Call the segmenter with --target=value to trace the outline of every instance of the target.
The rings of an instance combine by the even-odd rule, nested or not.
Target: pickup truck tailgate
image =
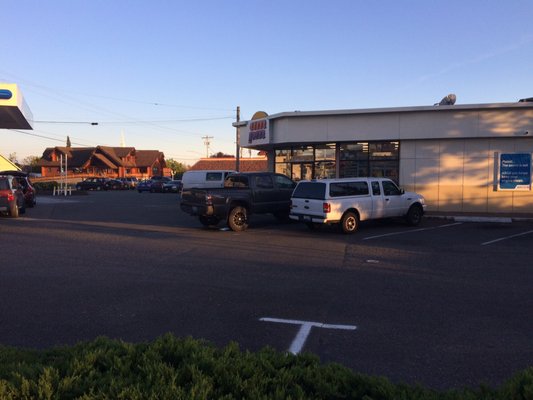
[[[309,215],[324,218],[324,213],[323,208],[324,200],[311,199],[293,198],[291,205],[291,214],[296,215]]]
[[[181,197],[181,201],[182,203],[193,204],[197,205],[200,204],[205,204],[206,200],[206,191],[202,190],[194,189],[186,189],[182,191]]]
[[[207,194],[205,190],[197,189],[187,189],[182,191],[180,205],[181,210],[191,215],[200,215],[208,213],[208,207],[206,199]]]
[[[299,219],[306,220],[306,217],[317,217],[322,219],[325,218],[323,207],[325,195],[326,185],[314,182],[300,182],[300,183],[295,190],[291,198],[291,216]]]

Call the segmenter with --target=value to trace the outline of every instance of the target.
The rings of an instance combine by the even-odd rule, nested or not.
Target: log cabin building
[[[170,170],[166,167],[165,158],[163,152],[156,150],[137,150],[133,147],[116,147],[99,146],[95,147],[55,147],[45,149],[39,164],[41,171],[42,177],[58,176],[61,172],[61,165],[70,174],[74,174],[109,177],[125,177],[134,176],[140,178],[148,178],[152,176],[170,176]]]

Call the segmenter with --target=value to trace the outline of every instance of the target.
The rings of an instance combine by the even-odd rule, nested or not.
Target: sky
[[[406,1],[312,0],[0,0],[0,82],[17,83],[34,117],[33,131],[0,130],[0,154],[8,156],[14,153],[19,161],[29,156],[41,156],[46,147],[64,146],[69,135],[73,147],[118,146],[122,144],[144,150],[160,150],[169,158],[190,165],[207,154],[220,152],[235,155],[235,108],[240,107],[242,120],[248,120],[258,110],[273,114],[282,112],[422,106],[434,104],[451,92],[457,95],[457,104],[514,102],[533,95],[533,0],[453,0],[444,1],[418,0]],[[209,149],[204,144],[204,136],[210,137]],[[244,151],[244,157],[256,153]]]

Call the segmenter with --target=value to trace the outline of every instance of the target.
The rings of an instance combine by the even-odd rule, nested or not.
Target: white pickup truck
[[[300,181],[292,194],[290,215],[291,219],[303,222],[312,229],[321,224],[334,224],[339,223],[344,233],[352,233],[357,230],[360,221],[393,217],[405,217],[408,224],[414,226],[419,224],[425,211],[426,206],[423,196],[410,192],[405,192],[389,179],[381,178],[359,178],[328,179],[307,181]]]

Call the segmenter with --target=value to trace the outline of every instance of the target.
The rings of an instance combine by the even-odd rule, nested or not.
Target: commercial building
[[[33,118],[32,114],[23,97],[21,92],[16,84],[4,83],[0,83],[0,129],[32,129]]]
[[[525,99],[514,103],[463,105],[441,105],[413,107],[300,112],[284,112],[270,116],[263,112],[256,113],[251,120],[238,123],[241,146],[267,152],[268,158],[268,170],[286,174],[296,180],[332,177],[385,176],[394,179],[406,190],[419,192],[425,196],[429,210],[438,211],[506,213],[533,213],[533,197],[531,177],[533,142],[533,99]]]
[[[16,84],[2,83],[0,81],[0,129],[32,129],[33,118],[32,114],[23,97],[21,92]],[[5,170],[19,170],[20,168],[3,156],[0,155],[0,171]]]

